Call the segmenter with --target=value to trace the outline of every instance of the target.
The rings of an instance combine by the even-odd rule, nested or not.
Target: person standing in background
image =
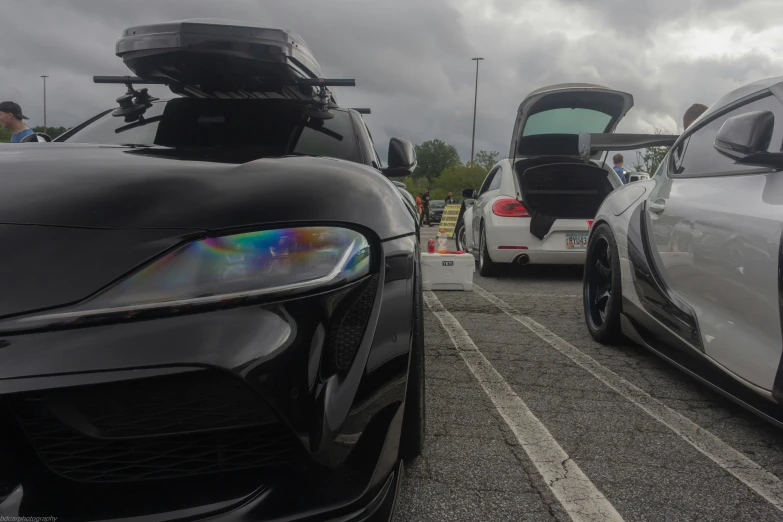
[[[430,190],[428,187],[422,196],[422,218],[421,223],[423,226],[425,219],[428,226],[431,226],[430,215],[429,217],[430,209],[430,202],[431,198],[430,194]]]
[[[625,170],[623,167],[624,163],[624,159],[622,154],[618,153],[613,156],[613,161],[614,165],[613,168],[623,183],[623,184],[627,184],[627,180],[625,174]]]
[[[447,204],[453,204],[454,202],[452,195],[452,192],[448,192],[447,196],[444,203]]]
[[[415,202],[416,200],[417,209],[421,220],[422,210],[422,195],[421,193],[416,197]]]
[[[29,118],[23,115],[20,105],[14,102],[9,101],[5,101],[0,104],[0,125],[9,130],[13,133],[10,142],[15,143],[20,143],[24,137],[35,133],[22,121]]]
[[[683,117],[683,132],[697,119],[709,108],[705,105],[696,103],[689,107],[686,111]]]

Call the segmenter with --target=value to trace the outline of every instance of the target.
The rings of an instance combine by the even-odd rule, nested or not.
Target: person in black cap
[[[35,132],[22,121],[29,118],[23,115],[20,105],[14,102],[9,101],[0,102],[0,124],[5,128],[12,131],[11,143],[19,143],[25,137]]]

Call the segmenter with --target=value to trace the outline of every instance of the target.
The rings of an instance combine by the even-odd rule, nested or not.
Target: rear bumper
[[[520,257],[527,256],[528,264],[551,264],[574,265],[584,264],[586,255],[586,248],[566,248],[566,239],[569,234],[577,233],[586,236],[589,231],[587,220],[556,220],[549,232],[542,240],[530,233],[530,218],[507,218],[490,215],[486,226],[487,234],[487,247],[491,258],[494,262],[505,263],[513,263],[518,261]]]
[[[540,264],[563,265],[583,265],[585,262],[585,252],[577,252],[529,251],[520,251],[512,252],[513,256],[507,251],[497,251],[497,254],[490,250],[490,255],[493,261],[503,263]],[[527,256],[526,262],[523,262],[523,256]]]

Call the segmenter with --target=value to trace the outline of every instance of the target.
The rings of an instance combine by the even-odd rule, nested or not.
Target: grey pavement
[[[674,520],[749,521],[783,520],[783,513],[740,480],[688,443],[684,438],[613,390],[476,292],[435,292],[438,299],[464,329],[480,351],[549,432],[554,439],[626,521]],[[572,520],[572,516],[562,507],[455,348],[438,319],[428,310],[425,314],[427,444],[423,455],[408,465],[395,521],[457,521]],[[783,432],[767,424],[635,345],[603,346],[595,343],[584,328],[581,299],[581,267],[513,267],[499,278],[485,279],[474,273],[474,282],[678,413],[688,418],[777,477],[783,477]],[[422,243],[437,233],[437,227],[423,228]]]

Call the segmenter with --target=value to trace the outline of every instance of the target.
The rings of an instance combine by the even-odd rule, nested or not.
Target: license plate
[[[587,245],[588,237],[589,232],[577,232],[573,233],[566,233],[566,249],[585,249]]]

